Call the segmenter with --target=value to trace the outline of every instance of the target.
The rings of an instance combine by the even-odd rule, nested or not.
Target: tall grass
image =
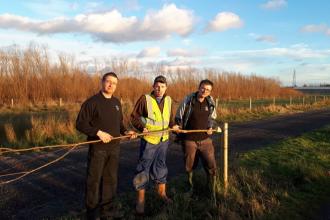
[[[112,60],[108,62],[105,69],[99,70],[92,74],[88,73],[86,68],[78,64],[73,57],[60,54],[55,58],[50,56],[46,47],[31,43],[27,49],[23,49],[16,47],[12,47],[4,49],[0,49],[0,105],[9,104],[12,98],[15,103],[38,103],[56,101],[60,98],[65,102],[80,102],[98,91],[100,86],[100,76],[106,69],[114,71],[120,76],[120,83],[116,92],[117,96],[128,102],[135,103],[139,96],[151,90],[152,79],[159,74],[165,75],[169,80],[169,86],[168,93],[177,101],[181,100],[183,96],[197,89],[199,81],[207,77],[215,83],[214,90],[214,96],[224,99],[231,99],[253,97],[259,98],[266,97],[294,96],[300,93],[290,89],[281,89],[280,82],[274,79],[251,75],[247,76],[239,73],[233,73],[221,72],[209,69],[201,70],[191,68],[189,69],[178,69],[174,71],[166,70],[161,67],[152,67],[144,66],[137,62],[129,62],[126,60]]]
[[[0,145],[2,146],[18,148],[25,148],[29,146],[36,146],[56,144],[74,143],[85,139],[83,135],[76,131],[75,126],[76,111],[72,112],[68,111],[60,111],[56,112],[23,113],[7,113],[3,115],[0,115]]]

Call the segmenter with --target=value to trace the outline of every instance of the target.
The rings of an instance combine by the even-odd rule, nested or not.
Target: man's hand
[[[137,138],[137,135],[135,131],[127,131],[126,130],[125,135],[129,135],[130,136],[129,139],[133,139]]]
[[[109,134],[106,132],[104,132],[100,130],[97,132],[97,135],[103,143],[109,143],[112,139],[113,137]]]
[[[207,134],[209,135],[212,135],[213,134],[213,130],[214,129],[210,128],[207,130]]]
[[[143,128],[143,131],[141,132],[145,133],[149,132],[147,128]]]
[[[180,131],[180,126],[178,125],[174,125],[173,127],[172,125],[172,130],[177,133],[181,132]]]

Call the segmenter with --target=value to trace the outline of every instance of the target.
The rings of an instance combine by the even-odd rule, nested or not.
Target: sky
[[[12,0],[10,1],[0,1],[0,49],[10,48],[13,44],[25,49],[32,43],[46,46],[52,54],[67,54],[74,57],[76,62],[83,64],[89,68],[110,59],[122,59],[143,64],[160,64],[169,68],[208,68],[247,75],[253,74],[279,80],[283,86],[291,86],[295,70],[297,85],[310,84],[330,83],[330,19],[329,12],[330,0],[218,0],[205,0],[201,1],[183,0],[170,1],[164,0],[131,0],[97,1],[33,0]]]

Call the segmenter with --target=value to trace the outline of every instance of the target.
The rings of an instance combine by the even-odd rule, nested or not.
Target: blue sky
[[[25,1],[0,1],[0,47],[5,48],[14,44],[24,48],[32,42],[47,46],[51,54],[67,54],[74,57],[76,62],[92,68],[97,63],[104,65],[113,58],[126,60],[133,63],[137,61],[140,65],[161,64],[165,69],[178,68],[213,68],[223,71],[237,72],[248,75],[252,74],[279,79],[283,85],[291,85],[293,72],[295,70],[298,85],[309,84],[330,83],[330,17],[327,11],[330,7],[330,1],[326,0],[307,1],[289,0],[232,0],[214,1],[210,0],[196,1],[187,0],[175,1],[144,1],[138,0],[94,1],[35,0]]]

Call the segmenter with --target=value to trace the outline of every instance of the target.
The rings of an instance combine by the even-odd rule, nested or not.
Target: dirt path
[[[40,219],[48,217],[54,218],[79,212],[83,209],[84,187],[87,152],[87,148],[84,147],[74,152],[61,162],[23,179],[13,184],[0,187],[0,219]],[[242,123],[234,123],[229,125],[229,143],[231,158],[238,153],[262,147],[268,144],[276,142],[289,137],[294,137],[306,132],[319,128],[330,123],[330,109],[325,109],[316,111],[287,115],[278,116],[262,120]],[[138,156],[138,141],[133,142],[129,142],[121,144],[121,156],[119,172],[119,180],[118,191],[121,192],[132,190],[131,184]],[[171,142],[168,155],[169,179],[184,172],[183,166],[181,147]],[[19,162],[16,159],[0,156],[0,174],[29,168],[23,164],[17,169],[12,168]],[[33,168],[45,162],[50,158],[42,157],[33,161]],[[30,160],[36,156],[36,154],[25,154],[18,157],[21,160]],[[219,135],[214,135],[215,146],[219,149]],[[47,155],[53,157],[63,152],[52,153]]]

